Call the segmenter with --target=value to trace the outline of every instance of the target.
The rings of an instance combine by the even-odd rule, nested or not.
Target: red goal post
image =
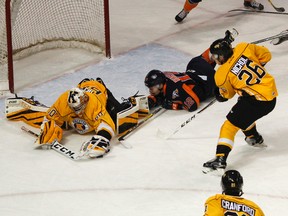
[[[109,0],[2,0],[0,3],[0,91],[8,90],[12,93],[14,93],[13,61],[23,58],[44,50],[59,48],[79,48],[88,50],[99,55],[104,55],[109,58],[111,57],[110,40],[109,7]]]

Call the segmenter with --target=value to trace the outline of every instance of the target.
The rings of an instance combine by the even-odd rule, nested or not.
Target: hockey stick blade
[[[285,30],[280,33],[273,36],[272,36],[262,39],[252,42],[250,43],[254,44],[263,43],[261,42],[269,41],[275,39],[284,37],[288,37],[288,30]]]
[[[268,1],[275,10],[282,13],[283,11],[284,13],[285,9],[284,7],[277,7],[273,4],[272,0],[268,0]]]
[[[57,141],[56,140],[48,147],[50,147],[54,150],[67,157],[73,160],[78,160],[85,156],[85,154],[83,153],[77,153],[72,150],[69,149],[64,146]],[[22,126],[21,129],[22,130],[27,133],[35,137],[38,137],[38,134],[29,129],[24,126]]]
[[[263,11],[263,10],[261,11],[255,10],[239,9],[235,9],[227,11],[230,12],[238,12],[257,13],[269,14],[280,15],[288,15],[288,13],[277,12],[271,11]]]

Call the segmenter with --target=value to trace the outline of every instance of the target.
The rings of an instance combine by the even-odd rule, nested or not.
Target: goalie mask
[[[243,185],[243,179],[241,175],[238,171],[234,170],[227,170],[223,175],[221,181],[222,191],[223,194],[235,196],[241,196],[243,193],[242,189]]]
[[[76,114],[80,114],[84,109],[85,108],[88,101],[88,97],[82,89],[78,88],[72,88],[69,92],[68,99],[67,101],[69,106]]]

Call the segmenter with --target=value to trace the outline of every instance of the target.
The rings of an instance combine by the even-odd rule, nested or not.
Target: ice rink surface
[[[4,98],[0,100],[1,109],[0,120],[1,149],[0,166],[1,171],[0,184],[0,215],[7,216],[93,215],[102,216],[184,216],[203,215],[205,200],[216,193],[221,193],[219,176],[203,174],[201,170],[203,163],[214,157],[219,130],[227,114],[238,97],[224,103],[216,103],[200,114],[170,139],[163,139],[159,136],[159,131],[166,134],[173,132],[183,122],[194,114],[183,111],[167,111],[148,122],[125,141],[130,150],[113,139],[111,152],[105,158],[94,160],[72,161],[52,150],[47,151],[33,149],[34,138],[20,130],[22,123],[6,121],[4,113]],[[280,33],[287,28],[288,15],[228,13],[231,9],[242,8],[243,0],[227,0],[205,1],[189,14],[182,24],[177,24],[173,18],[182,9],[183,0],[145,0],[110,0],[112,59],[95,58],[91,54],[80,51],[69,58],[69,52],[56,57],[58,61],[67,66],[59,75],[52,74],[48,81],[37,85],[27,83],[26,73],[41,76],[44,70],[52,72],[60,65],[39,64],[42,54],[24,60],[26,66],[17,68],[18,96],[30,97],[34,95],[36,99],[47,105],[51,105],[63,91],[75,86],[78,82],[87,77],[101,77],[117,99],[126,98],[136,93],[148,94],[143,82],[145,75],[152,69],[184,71],[189,60],[200,54],[215,40],[222,37],[227,29],[236,28],[240,33],[233,44],[243,41],[250,42]],[[288,171],[288,149],[287,142],[288,120],[288,80],[287,76],[288,42],[275,46],[266,42],[261,44],[271,49],[273,58],[265,67],[275,77],[279,93],[277,104],[273,112],[258,121],[257,128],[263,136],[268,147],[264,149],[252,148],[245,143],[243,134],[239,131],[235,140],[235,146],[229,156],[227,169],[238,169],[244,177],[244,197],[252,200],[261,206],[267,216],[285,215],[288,202],[288,189],[287,185]],[[92,134],[83,136],[69,132],[64,134],[63,144],[72,149],[78,150],[83,142],[90,139]],[[273,0],[276,6],[282,6],[288,10],[288,2],[284,0]],[[274,10],[266,0],[259,0],[269,12]],[[87,59],[87,63],[77,67],[72,63],[80,59]],[[51,52],[47,52],[44,61],[49,56],[56,56]]]

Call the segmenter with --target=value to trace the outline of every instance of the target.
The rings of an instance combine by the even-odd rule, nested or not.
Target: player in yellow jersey
[[[175,20],[178,22],[182,22],[184,20],[191,10],[195,8],[198,4],[198,3],[202,1],[203,0],[185,0],[185,2],[182,10],[176,15]],[[263,5],[259,3],[254,0],[244,0],[244,4],[245,8],[256,10],[263,10],[264,8],[264,6]]]
[[[215,90],[215,96],[218,101],[223,102],[231,98],[237,93],[239,96],[238,100],[226,117],[227,119],[223,124],[221,128],[216,151],[216,158],[204,163],[204,167],[203,172],[205,173],[216,170],[224,170],[226,167],[226,161],[229,154],[233,147],[235,136],[238,130],[242,130],[246,137],[245,139],[248,144],[252,146],[264,146],[263,139],[256,129],[255,121],[270,113],[274,108],[276,104],[277,90],[275,81],[272,75],[267,72],[264,66],[271,58],[271,52],[266,48],[255,44],[243,43],[238,44],[234,49],[224,39],[220,39],[213,42],[210,47],[210,51],[215,62],[220,66],[216,72],[214,77],[217,88]]]
[[[253,202],[247,199],[241,197],[243,194],[242,188],[243,186],[243,179],[241,175],[238,171],[234,170],[230,170],[225,172],[221,179],[222,194],[217,194],[208,198],[205,203],[205,211],[204,216],[260,216],[264,216],[263,212],[259,206]]]
[[[89,150],[89,156],[92,158],[102,156],[109,152],[110,142],[111,138],[114,136],[115,130],[115,124],[109,113],[107,109],[108,93],[111,94],[102,82],[91,79],[85,79],[79,83],[77,87],[64,92],[48,110],[41,127],[41,132],[36,142],[37,145],[42,146],[49,146],[55,139],[59,142],[61,141],[63,132],[62,129],[66,124],[80,134],[85,134],[94,131],[95,135],[88,141],[82,145],[82,150]]]

